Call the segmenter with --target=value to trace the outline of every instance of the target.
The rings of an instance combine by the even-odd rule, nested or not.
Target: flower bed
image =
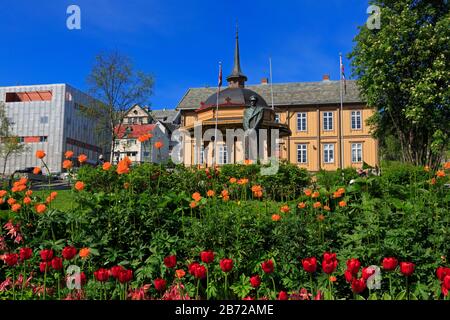
[[[320,172],[312,180],[306,172],[292,165],[282,164],[278,173],[272,176],[261,176],[259,165],[231,165],[215,169],[198,169],[148,164],[134,166],[125,158],[116,167],[108,163],[98,168],[81,166],[71,192],[77,203],[62,211],[54,208],[53,203],[58,194],[49,190],[44,196],[34,194],[29,188],[26,179],[17,180],[11,190],[0,190],[0,206],[11,211],[12,220],[3,222],[5,232],[0,238],[0,248],[4,263],[0,275],[0,297],[5,299],[334,299],[449,299],[450,271],[447,259],[449,250],[450,196],[447,188],[449,164],[434,173],[427,168],[405,167],[398,176],[393,171],[383,176],[360,177],[351,169],[335,173]],[[45,152],[39,152],[38,156],[45,167]],[[71,173],[72,165],[68,159],[64,165]],[[81,156],[77,159],[82,165],[86,157]]]

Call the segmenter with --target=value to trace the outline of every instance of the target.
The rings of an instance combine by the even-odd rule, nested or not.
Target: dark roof
[[[242,105],[250,106],[250,96],[256,96],[258,100],[257,103],[258,106],[267,107],[267,104],[263,97],[262,97],[257,93],[247,88],[226,88],[219,93],[219,106],[244,106]],[[206,101],[201,103],[201,107],[196,111],[199,111],[217,105],[217,93],[213,93]]]
[[[169,132],[172,133],[179,128],[179,125],[173,123],[167,122],[161,122],[162,125],[166,127]]]
[[[332,104],[340,103],[340,81],[322,81],[320,82],[298,82],[277,84],[273,84],[274,106],[303,105]],[[218,90],[214,87],[205,87],[201,88],[190,88],[183,97],[177,106],[177,110],[190,109],[194,110],[200,108],[202,102],[204,102]],[[365,101],[360,97],[355,80],[346,80],[346,94],[344,94],[344,103],[361,103]],[[257,92],[266,101],[269,106],[271,105],[271,97],[270,84],[261,84],[259,85],[249,85],[244,88]]]
[[[173,109],[168,110],[164,109],[165,110],[152,110],[150,113],[153,118],[154,119],[158,121],[165,122],[174,122],[176,119],[178,112],[177,110]]]

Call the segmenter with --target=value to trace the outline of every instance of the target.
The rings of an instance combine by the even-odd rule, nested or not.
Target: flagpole
[[[269,60],[270,70],[270,82],[271,94],[271,98],[272,110],[274,110],[274,103],[273,88],[272,71],[272,60],[270,56]]]
[[[218,120],[218,115],[219,101],[219,97],[221,85],[222,77],[222,73],[221,68],[222,70],[221,62],[219,62],[219,77],[218,88],[216,96],[216,105],[215,120],[215,124],[214,143],[214,153],[213,162],[213,166],[214,168],[217,162],[217,154],[216,150],[217,144],[217,140]]]
[[[340,72],[339,70],[340,78],[340,107],[339,122],[339,126],[340,144],[339,142],[340,148],[340,168],[342,169],[344,168],[343,159],[344,158],[343,151],[343,145],[342,126],[343,106],[343,82],[342,80],[343,72],[342,53],[339,53],[340,59]]]

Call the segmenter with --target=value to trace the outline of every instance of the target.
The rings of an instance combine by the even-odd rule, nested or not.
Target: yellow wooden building
[[[355,81],[347,80],[345,94],[342,90],[343,104],[341,109],[341,81],[331,81],[326,74],[321,81],[268,84],[268,79],[263,79],[259,85],[245,85],[247,78],[241,70],[240,64],[238,36],[236,35],[234,66],[231,75],[227,77],[228,87],[221,89],[217,96],[218,88],[210,87],[188,89],[176,108],[181,112],[181,128],[187,131],[192,136],[184,139],[183,160],[186,165],[205,165],[243,162],[246,158],[245,143],[235,138],[227,143],[225,135],[226,129],[242,129],[244,110],[249,107],[251,97],[256,97],[258,104],[264,108],[264,115],[261,128],[279,130],[278,149],[275,156],[305,168],[310,171],[327,170],[349,167],[361,168],[364,162],[373,167],[378,166],[378,144],[376,139],[371,136],[366,120],[373,114],[374,110],[368,107],[360,96]],[[218,130],[222,133],[224,142],[215,145],[206,133],[206,139],[194,139],[194,128],[196,123],[202,125],[202,138],[207,130],[215,133],[216,121]],[[270,156],[271,138],[267,138],[268,143],[263,149],[262,159],[267,160]]]

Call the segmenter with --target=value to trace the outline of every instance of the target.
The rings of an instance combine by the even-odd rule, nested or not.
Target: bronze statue
[[[243,119],[243,127],[244,131],[246,131],[250,129],[255,129],[255,130],[259,129],[263,121],[264,109],[263,107],[257,105],[258,98],[256,96],[252,95],[250,98],[250,106],[245,109]]]

